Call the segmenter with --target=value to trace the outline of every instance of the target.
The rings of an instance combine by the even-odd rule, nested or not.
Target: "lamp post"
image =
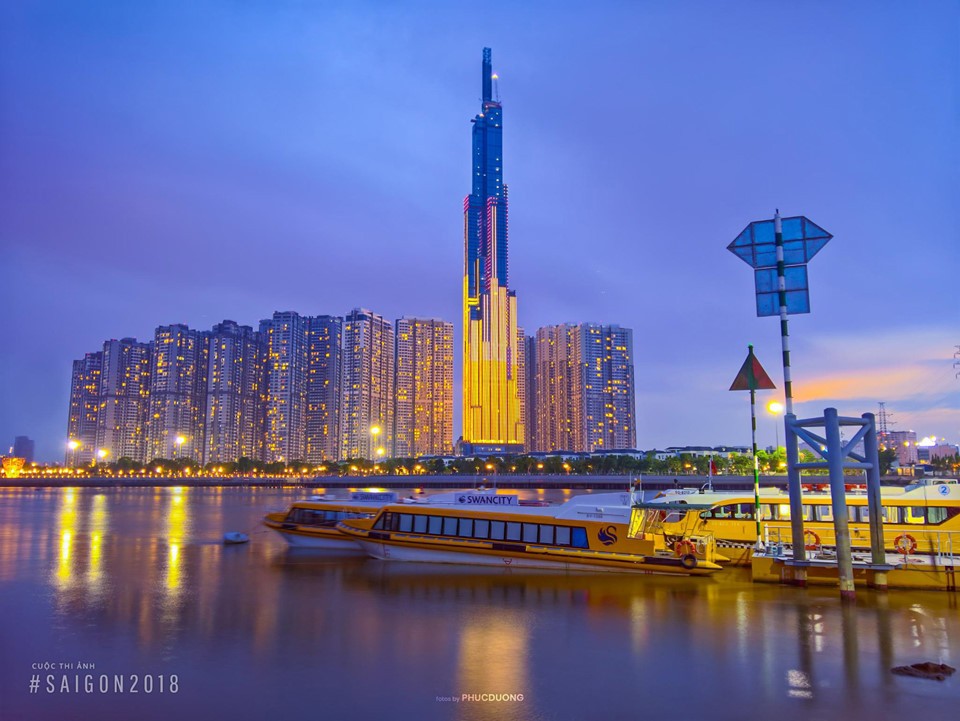
[[[182,452],[182,445],[188,440],[182,435],[177,435],[175,439],[175,451],[174,458],[178,460],[180,459]]]
[[[71,467],[77,467],[77,461],[78,451],[81,445],[80,442],[74,439],[70,439],[67,444],[67,445],[71,452]]]
[[[776,417],[782,413],[784,406],[780,403],[776,401],[771,401],[767,406],[767,411],[775,417],[775,432],[776,443],[774,451],[776,456],[779,448],[779,431],[778,424]]]
[[[380,426],[375,424],[370,427],[369,431],[371,435],[371,439],[369,452],[369,456],[372,460],[374,457],[374,449],[377,445],[378,436],[382,433],[382,429]]]

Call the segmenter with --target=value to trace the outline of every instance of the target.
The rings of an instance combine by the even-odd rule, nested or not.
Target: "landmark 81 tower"
[[[493,93],[495,76],[492,71],[490,49],[484,47],[482,69],[482,110],[472,121],[472,191],[464,200],[465,260],[464,281],[464,411],[463,440],[476,446],[494,446],[506,451],[521,450],[524,442],[522,361],[523,335],[517,325],[517,295],[508,288],[508,209],[507,186],[503,183],[502,106]]]

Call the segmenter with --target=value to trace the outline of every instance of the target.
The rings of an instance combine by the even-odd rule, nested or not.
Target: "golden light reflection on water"
[[[94,496],[89,519],[88,530],[90,535],[89,544],[89,563],[86,574],[86,586],[89,593],[96,597],[102,596],[105,590],[104,576],[102,568],[103,560],[103,551],[102,547],[104,536],[108,531],[108,515],[106,499],[104,493],[99,493]]]
[[[163,604],[166,615],[175,613],[183,590],[183,567],[181,555],[181,547],[185,540],[188,527],[188,505],[185,501],[184,496],[185,491],[184,487],[177,486],[170,489],[165,532],[168,548],[165,564],[165,590]]]
[[[71,561],[71,555],[77,519],[75,488],[66,488],[61,491],[57,520],[57,527],[59,535],[59,562],[56,570],[54,583],[59,593],[63,593],[71,588],[73,580],[73,565]]]
[[[499,610],[470,615],[460,634],[455,693],[479,696],[485,694],[531,694],[528,668],[530,633],[520,615]],[[471,710],[469,718],[486,719],[502,719],[504,708],[510,704],[472,701],[468,698],[464,705]]]

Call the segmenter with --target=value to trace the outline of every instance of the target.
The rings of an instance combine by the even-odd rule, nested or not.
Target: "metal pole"
[[[759,491],[759,468],[757,455],[756,430],[755,395],[755,390],[751,385],[750,392],[751,425],[753,460],[754,488],[754,510],[756,530],[756,542],[754,547],[755,551],[762,552],[765,548],[761,534],[760,506]]]
[[[806,554],[804,544],[804,529],[802,513],[802,502],[800,470],[796,467],[799,460],[798,441],[794,428],[796,417],[791,413],[786,413],[784,417],[785,421],[785,443],[788,467],[787,471],[788,479],[788,487],[791,510],[791,531],[793,554],[794,561],[802,562],[806,560]],[[806,569],[800,566],[794,569],[794,582],[798,585],[806,585]]]
[[[871,466],[866,470],[871,548],[871,560],[873,564],[886,564],[886,557],[884,546],[882,508],[879,463],[879,447],[875,418],[873,413],[866,413],[861,416],[867,426],[867,432],[864,438],[864,456],[866,461]],[[886,572],[880,571],[873,571],[873,586],[880,588],[886,588],[887,580]]]
[[[793,414],[793,401],[789,343],[787,302],[786,297],[784,252],[782,228],[780,214],[777,208],[774,219],[775,242],[777,269],[778,294],[784,381],[786,414]]]
[[[834,522],[840,586],[840,592],[842,600],[853,600],[855,596],[848,518],[843,471],[843,455],[840,436],[840,428],[838,414],[836,408],[827,408],[824,412],[829,474]]]

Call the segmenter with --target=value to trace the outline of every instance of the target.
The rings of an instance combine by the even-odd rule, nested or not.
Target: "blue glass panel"
[[[755,268],[768,268],[776,266],[776,259],[775,246],[769,245],[764,245],[756,248]]]
[[[775,243],[774,225],[772,220],[770,221],[760,221],[752,223],[754,234],[754,242],[758,244],[765,243]]]
[[[808,240],[806,243],[807,247],[806,260],[808,261],[814,257],[828,242],[829,238],[818,238],[816,239]]]
[[[777,291],[777,275],[775,269],[760,269],[755,271],[756,293],[768,293]]]
[[[806,238],[826,238],[828,241],[832,236],[832,235],[803,216],[805,228],[804,229]]]
[[[793,241],[788,241],[784,243],[784,260],[787,265],[793,265],[803,263],[806,261],[804,250],[804,244],[802,240],[795,240]]]
[[[789,240],[800,239],[804,237],[803,234],[802,217],[783,218],[781,221],[782,232],[784,240]]]
[[[805,265],[786,267],[784,273],[786,290],[790,291],[797,290],[806,290],[807,286],[807,270]]]
[[[731,243],[731,246],[747,246],[752,244],[752,238],[749,226]]]
[[[804,314],[810,312],[810,308],[808,291],[806,289],[802,290],[792,291],[786,293],[788,314]]]
[[[754,266],[754,250],[753,246],[731,248],[732,252],[749,264]]]
[[[757,294],[757,316],[762,317],[778,315],[779,309],[776,294]]]

